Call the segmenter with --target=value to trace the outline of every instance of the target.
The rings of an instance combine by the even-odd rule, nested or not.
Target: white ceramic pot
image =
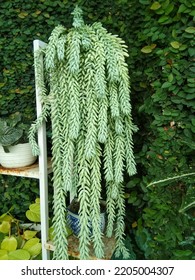
[[[0,144],[0,163],[3,167],[8,168],[16,168],[28,166],[32,164],[36,161],[37,157],[33,156],[31,147],[29,143],[25,143],[23,144],[18,144],[13,146],[9,146],[9,153],[5,153],[3,148]]]

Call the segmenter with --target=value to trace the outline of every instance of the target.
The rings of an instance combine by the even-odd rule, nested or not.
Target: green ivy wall
[[[134,241],[134,248],[138,256],[149,259],[173,258],[195,258],[193,254],[195,237],[193,235],[194,215],[193,208],[183,214],[179,214],[179,210],[186,197],[194,207],[194,177],[188,177],[175,181],[146,188],[147,184],[153,181],[185,173],[192,173],[195,168],[194,156],[195,108],[195,7],[194,1],[182,0],[161,0],[157,1],[145,0],[122,0],[108,1],[98,0],[94,1],[84,0],[77,1],[61,0],[57,1],[47,0],[15,0],[11,1],[5,0],[0,5],[0,28],[1,32],[0,43],[0,118],[18,111],[22,112],[24,119],[30,122],[35,119],[35,98],[33,64],[32,43],[33,39],[40,39],[46,42],[53,28],[60,23],[69,28],[72,21],[71,13],[76,3],[83,7],[85,22],[101,21],[110,32],[117,34],[125,40],[129,49],[129,56],[128,61],[132,92],[131,96],[134,121],[140,129],[134,137],[136,158],[138,174],[132,178],[126,178],[127,184],[127,232]],[[14,204],[16,214],[22,216],[29,204],[36,197],[38,190],[37,183],[31,180],[10,179],[5,177],[1,178],[0,193],[1,199],[0,214]],[[27,207],[21,211],[18,205],[23,203]],[[25,187],[27,192],[20,193]],[[28,190],[33,186],[31,194]],[[16,189],[13,191],[13,183]]]

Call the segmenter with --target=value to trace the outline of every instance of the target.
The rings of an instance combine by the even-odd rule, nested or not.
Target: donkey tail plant
[[[110,34],[99,22],[92,25],[84,25],[81,8],[76,7],[74,11],[73,27],[69,30],[60,25],[54,29],[49,39],[49,43],[43,51],[44,63],[44,75],[40,72],[40,60],[36,60],[37,56],[35,54],[35,65],[38,69],[35,73],[37,82],[41,87],[41,98],[43,105],[43,113],[50,114],[52,125],[52,151],[53,161],[54,211],[53,225],[55,238],[54,242],[55,248],[54,259],[68,259],[67,247],[66,216],[66,196],[69,191],[77,196],[80,203],[79,213],[80,217],[80,259],[89,259],[89,250],[88,245],[92,240],[97,258],[102,258],[104,254],[102,235],[99,225],[100,221],[100,201],[102,194],[103,181],[105,186],[108,221],[106,234],[109,238],[115,233],[116,243],[116,256],[123,254],[124,258],[128,258],[128,251],[124,244],[124,225],[125,207],[123,177],[125,168],[131,176],[136,172],[133,150],[132,136],[136,129],[132,122],[130,98],[130,86],[127,65],[124,58],[128,56],[126,44],[117,36]],[[42,123],[38,118],[30,132],[29,138],[35,153],[39,152],[35,143],[35,132]],[[43,77],[44,76],[49,80],[49,88],[46,94]],[[88,220],[92,220],[92,236],[89,235]]]

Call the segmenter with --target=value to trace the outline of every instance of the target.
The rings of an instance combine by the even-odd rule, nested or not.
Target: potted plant
[[[31,147],[28,140],[28,135],[29,125],[22,123],[21,118],[21,113],[14,113],[9,118],[5,119],[4,118],[0,119],[0,163],[3,167],[8,168],[15,168],[27,166],[33,164],[36,160],[37,156],[33,156]]]
[[[31,127],[29,135],[29,139],[35,155],[39,155],[39,149],[35,136],[38,129],[42,122],[50,115],[52,126],[52,151],[54,199],[54,214],[53,221],[55,250],[53,259],[68,259],[68,243],[66,227],[67,223],[66,203],[69,192],[78,197],[79,205],[79,220],[80,230],[78,236],[80,240],[80,259],[89,259],[89,244],[92,240],[97,258],[102,258],[104,254],[104,247],[100,225],[101,218],[100,203],[102,195],[106,195],[106,205],[107,223],[106,234],[109,238],[115,233],[116,243],[116,256],[122,254],[124,258],[128,258],[128,251],[124,244],[124,235],[125,225],[124,221],[125,211],[124,186],[124,169],[128,171],[129,175],[133,175],[136,171],[133,150],[132,134],[136,129],[132,122],[130,98],[130,88],[128,68],[124,58],[128,56],[126,44],[117,36],[110,34],[99,22],[91,25],[85,25],[82,16],[82,10],[77,6],[74,11],[73,27],[68,30],[60,24],[53,30],[46,48],[35,53],[35,76],[43,108],[42,113]],[[90,235],[89,220],[92,224],[92,236]],[[45,60],[42,65],[41,56]],[[45,82],[43,77],[50,83]]]
[[[67,223],[70,228],[74,234],[74,235],[79,236],[80,230],[80,218],[79,214],[80,204],[77,198],[74,198],[71,202],[69,206],[67,208]],[[103,233],[105,229],[106,219],[106,208],[105,201],[101,200],[103,201],[100,201],[100,221],[99,226],[102,233]],[[90,236],[92,236],[93,232],[92,222],[90,219],[88,222],[89,232]]]

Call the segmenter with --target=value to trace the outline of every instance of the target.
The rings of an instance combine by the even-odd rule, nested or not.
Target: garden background
[[[91,23],[99,20],[108,31],[119,36],[124,39],[128,47],[129,56],[127,60],[131,82],[131,97],[134,123],[138,126],[139,130],[134,136],[134,149],[137,166],[137,174],[130,178],[126,175],[126,223],[127,245],[132,251],[132,258],[143,259],[195,259],[195,235],[194,231],[195,211],[195,195],[194,176],[179,176],[194,173],[195,168],[194,151],[195,119],[194,115],[195,107],[195,2],[187,0],[117,0],[113,1],[65,0],[54,1],[50,0],[36,0],[32,1],[24,0],[6,0],[0,3],[0,67],[0,117],[6,117],[15,112],[21,112],[25,121],[31,123],[36,117],[35,95],[32,42],[35,38],[47,42],[51,32],[57,24],[62,24],[69,29],[72,22],[71,14],[76,3],[83,9],[85,22]],[[38,182],[32,179],[0,176],[0,215],[14,206],[13,212],[20,220],[25,220],[25,213],[32,201],[39,196]],[[52,186],[50,186],[50,207],[52,203]],[[48,123],[48,140],[52,132]],[[177,179],[167,180],[163,179],[175,177]],[[50,154],[50,142],[47,148]],[[150,184],[160,180],[164,182]]]

